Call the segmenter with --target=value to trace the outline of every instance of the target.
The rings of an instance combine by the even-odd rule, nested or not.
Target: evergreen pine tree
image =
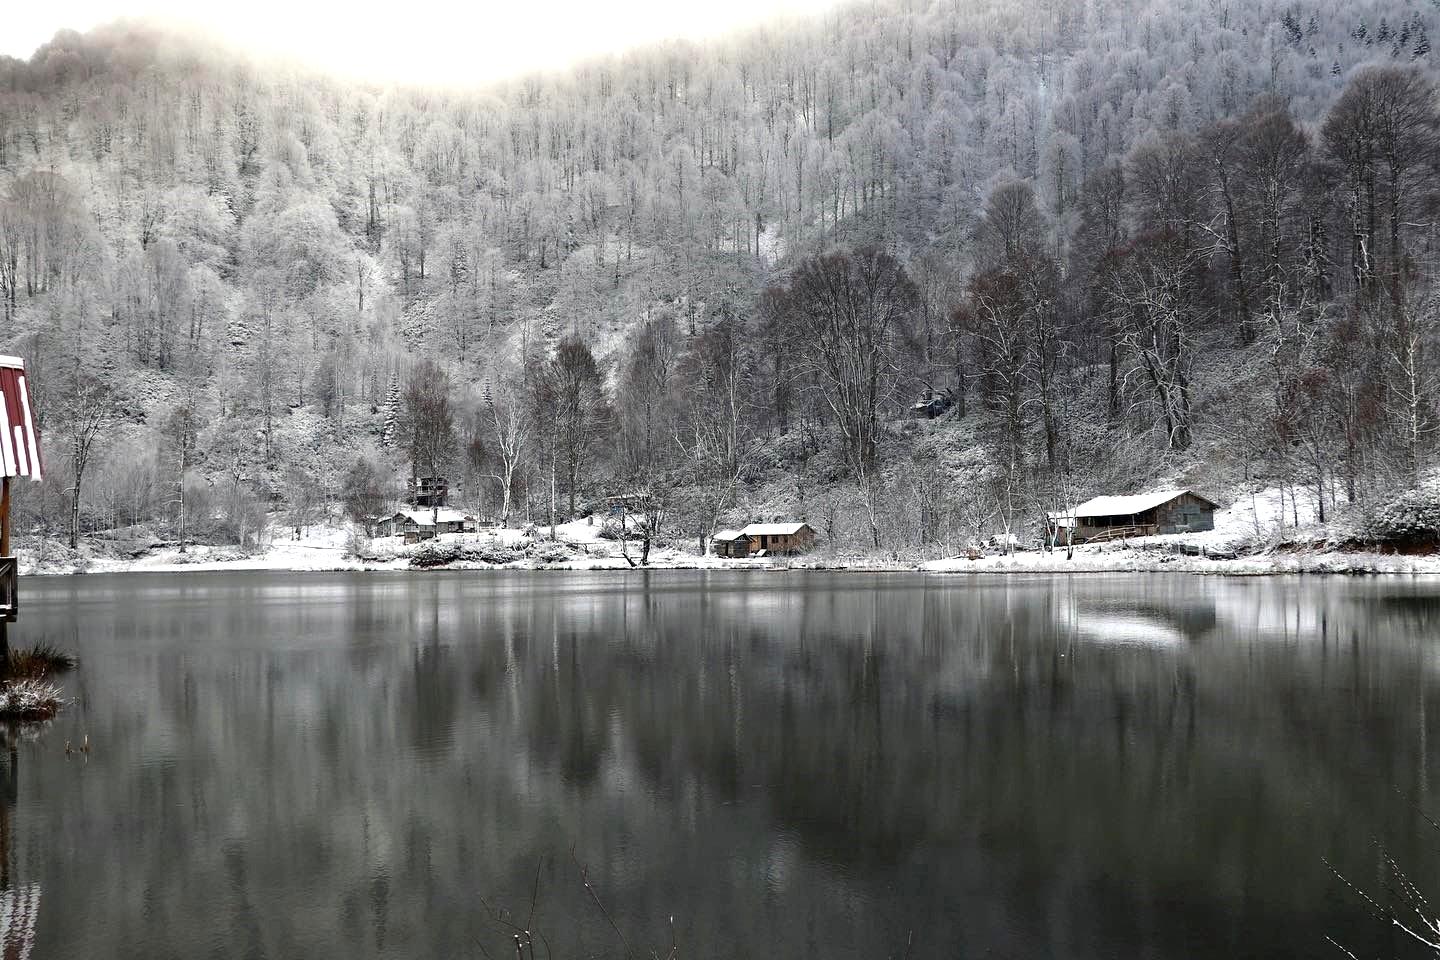
[[[1303,32],[1299,21],[1294,12],[1287,10],[1282,17],[1282,24],[1285,31],[1288,42],[1293,45],[1298,45],[1303,38]]]
[[[385,406],[384,420],[380,445],[384,448],[392,448],[396,445],[401,397],[401,393],[398,374],[392,373]]]

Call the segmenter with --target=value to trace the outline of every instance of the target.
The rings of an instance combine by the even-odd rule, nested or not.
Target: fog
[[[618,0],[602,3],[562,0],[541,4],[444,2],[428,5],[423,16],[397,16],[394,6],[370,0],[351,3],[260,0],[250,3],[195,4],[186,0],[63,0],[57,3],[24,5],[7,13],[4,32],[0,32],[0,54],[26,59],[60,29],[85,30],[121,18],[156,20],[206,33],[248,52],[292,60],[350,78],[403,83],[460,85],[475,84],[539,70],[553,70],[581,60],[670,39],[702,40],[789,16],[812,14],[836,5],[834,0],[739,0],[723,4],[705,5],[653,0]]]

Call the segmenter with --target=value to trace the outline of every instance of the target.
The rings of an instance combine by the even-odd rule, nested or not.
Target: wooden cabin
[[[402,510],[381,520],[376,526],[376,536],[403,536],[407,544],[432,538],[439,534],[474,532],[479,528],[475,517],[447,508],[415,508]]]
[[[711,550],[713,555],[722,557],[741,558],[749,556],[749,538],[739,530],[719,530],[711,539]]]
[[[448,479],[442,477],[411,477],[408,481],[409,502],[418,507],[444,507],[448,501],[449,489]]]
[[[813,548],[817,540],[816,532],[805,522],[753,523],[738,531],[738,537],[729,542],[728,552],[721,555],[738,557],[759,556],[790,555],[802,553]]]
[[[1049,533],[1056,541],[1080,543],[1122,538],[1185,533],[1214,529],[1215,503],[1187,489],[1171,489],[1148,494],[1125,496],[1100,496],[1086,502],[1068,512],[1048,515]]]

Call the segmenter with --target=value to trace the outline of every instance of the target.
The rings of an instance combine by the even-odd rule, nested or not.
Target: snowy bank
[[[653,545],[647,569],[810,569],[947,573],[1102,573],[1159,571],[1227,575],[1319,573],[1440,574],[1440,555],[1402,555],[1344,550],[1327,543],[1326,533],[1305,510],[1268,492],[1216,513],[1215,530],[1076,546],[1072,552],[1034,549],[949,557],[888,551],[843,552],[824,546],[805,556],[734,559],[698,554],[693,539]],[[550,527],[487,529],[477,533],[451,534],[407,546],[399,536],[365,540],[349,522],[315,525],[298,538],[277,534],[259,551],[246,554],[233,547],[126,540],[91,540],[73,553],[52,543],[20,545],[23,574],[214,571],[356,571],[455,570],[631,570],[640,547],[605,538],[601,523],[578,520]],[[1281,515],[1293,519],[1287,527],[1280,524]]]
[[[1160,571],[1218,575],[1354,574],[1440,575],[1440,556],[1415,556],[1327,550],[1271,551],[1242,556],[1221,558],[1187,555],[1134,546],[1108,545],[1101,547],[1077,547],[1068,560],[1065,550],[1020,552],[1007,556],[986,556],[975,559],[960,557],[923,562],[917,566],[922,571],[939,573],[1100,573]]]

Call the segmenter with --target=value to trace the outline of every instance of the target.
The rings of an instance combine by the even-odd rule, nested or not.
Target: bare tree
[[[577,338],[569,337],[560,341],[549,359],[532,365],[528,375],[530,400],[542,454],[547,459],[550,476],[550,522],[553,530],[557,511],[559,480],[564,479],[568,500],[568,515],[574,515],[583,473],[588,466],[596,441],[608,416],[602,391],[603,381],[599,366],[588,346]]]
[[[1026,280],[1013,271],[995,270],[977,276],[971,281],[967,303],[957,313],[957,323],[969,336],[979,374],[980,390],[987,407],[998,417],[1001,437],[999,463],[1009,476],[1019,476],[1023,467],[1025,441],[1031,414],[1027,386],[1033,379],[1034,354],[1032,347],[1034,328],[1027,315],[1036,307]]]
[[[185,504],[185,478],[195,459],[200,425],[194,403],[194,396],[190,395],[180,401],[173,409],[161,428],[162,459],[173,465],[174,475],[174,502],[176,509],[176,529],[178,537],[185,538],[187,523]]]
[[[640,519],[637,532],[641,541],[640,565],[647,565],[653,541],[661,535],[671,507],[672,469],[678,448],[675,442],[676,401],[671,391],[679,345],[679,334],[673,317],[667,314],[644,318],[631,338],[619,385],[616,405],[620,427],[622,472],[631,487],[625,493],[638,496]]]
[[[438,364],[427,360],[418,364],[409,379],[403,395],[402,418],[402,442],[409,456],[414,477],[440,477],[454,456],[455,440],[455,424],[448,377]]]
[[[526,417],[518,385],[507,380],[502,382],[499,397],[492,395],[487,398],[484,414],[490,427],[498,460],[498,470],[492,475],[501,488],[501,506],[500,517],[502,525],[508,526],[512,507],[513,493],[516,476],[522,465],[527,451],[529,439],[529,424]]]
[[[1330,111],[1321,132],[1326,151],[1343,171],[1351,233],[1352,272],[1358,289],[1374,294],[1380,274],[1379,228],[1382,217],[1387,222],[1389,278],[1397,283],[1403,270],[1405,251],[1403,236],[1416,191],[1432,182],[1435,154],[1440,145],[1440,116],[1437,112],[1434,79],[1417,67],[1371,66],[1358,71]]]
[[[795,271],[788,286],[787,315],[790,323],[800,332],[807,351],[804,361],[823,389],[824,398],[842,434],[847,461],[857,473],[873,465],[880,432],[879,412],[893,397],[899,375],[900,335],[912,320],[918,293],[898,261],[878,248],[868,247],[850,251],[837,251],[803,262]]]
[[[690,477],[696,488],[696,533],[700,553],[706,553],[722,512],[729,506],[748,463],[750,397],[754,383],[753,365],[743,346],[743,331],[734,319],[726,317],[700,335],[681,363],[683,401],[676,425],[676,444],[688,460]]]
[[[988,196],[977,232],[977,257],[985,267],[1011,266],[1033,259],[1043,242],[1046,225],[1035,200],[1033,187],[1027,181],[1011,180],[998,185]]]
[[[1188,449],[1192,439],[1192,381],[1197,329],[1205,317],[1205,310],[1197,301],[1193,285],[1196,274],[1196,255],[1175,232],[1167,232],[1140,238],[1127,253],[1113,280],[1109,298],[1124,348],[1136,362],[1135,371],[1149,384],[1165,430],[1167,447],[1176,450]]]
[[[79,370],[78,366],[68,376],[55,399],[59,403],[55,418],[60,430],[67,440],[71,463],[69,546],[74,550],[78,545],[83,484],[97,444],[108,429],[118,421],[120,413],[119,402],[107,384],[94,375]]]
[[[367,537],[372,535],[375,519],[387,506],[393,498],[393,493],[382,469],[369,458],[361,457],[354,462],[344,478],[341,493],[341,499],[347,514],[352,521],[361,525]]]
[[[1435,436],[1440,429],[1435,412],[1434,361],[1430,350],[1440,328],[1440,300],[1434,292],[1423,291],[1405,298],[1395,306],[1397,317],[1394,330],[1386,337],[1389,365],[1392,415],[1397,425],[1405,479],[1408,484],[1418,484]]]
[[[301,539],[321,516],[324,508],[325,499],[318,483],[309,471],[293,464],[285,474],[285,492],[288,508],[288,524],[295,540]]]

